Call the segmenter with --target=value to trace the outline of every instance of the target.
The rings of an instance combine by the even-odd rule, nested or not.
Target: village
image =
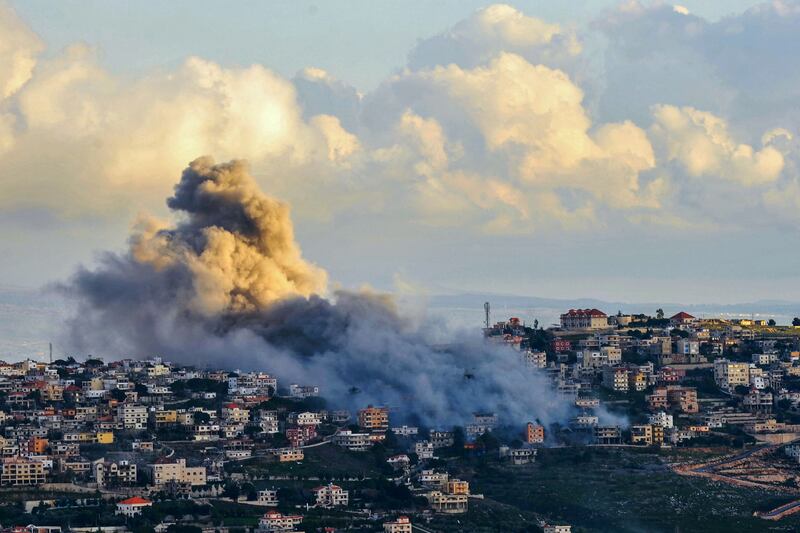
[[[2,456],[0,524],[17,533],[56,533],[60,531],[157,532],[288,531],[437,531],[490,496],[458,476],[460,462],[476,456],[507,468],[535,468],[538,454],[551,448],[725,449],[726,454],[670,465],[675,474],[772,491],[800,499],[800,413],[800,359],[799,328],[755,320],[699,319],[683,311],[672,316],[610,315],[593,308],[562,313],[560,324],[548,329],[525,325],[517,317],[490,325],[488,312],[483,334],[486,342],[517,352],[522,368],[548,376],[552,396],[571,405],[573,416],[562,424],[500,420],[495,413],[473,413],[470,424],[431,428],[396,423],[396,406],[365,405],[354,412],[327,405],[319,383],[281,383],[270,373],[193,368],[156,358],[107,362],[94,358],[20,362],[0,365],[0,448]],[[537,515],[526,531],[571,532],[568,521]],[[778,520],[800,509],[792,500],[761,519]]]

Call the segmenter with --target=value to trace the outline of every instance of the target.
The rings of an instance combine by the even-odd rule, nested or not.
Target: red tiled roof
[[[149,505],[153,503],[151,501],[137,496],[127,499],[122,501],[117,504],[119,505]]]
[[[594,308],[590,309],[570,309],[564,316],[577,317],[608,317],[605,313],[597,309]]]
[[[683,311],[676,314],[669,319],[674,320],[688,320],[695,319],[695,317]]]

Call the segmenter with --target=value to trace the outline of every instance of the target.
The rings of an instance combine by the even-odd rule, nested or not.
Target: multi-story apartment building
[[[361,433],[348,430],[341,430],[333,438],[333,443],[337,445],[348,449],[352,451],[365,451],[369,449],[372,444],[369,433]]]
[[[207,480],[207,472],[205,466],[191,467],[186,466],[186,460],[183,458],[161,458],[154,463],[148,465],[147,468],[150,473],[153,485],[158,487],[171,482],[182,484],[188,484],[192,486],[202,486],[206,484]]]
[[[358,422],[361,429],[373,431],[384,431],[388,429],[389,425],[389,417],[388,408],[384,407],[374,407],[370,405],[366,408],[359,410],[358,415]]]
[[[714,361],[714,378],[717,385],[722,389],[729,391],[740,385],[745,386],[749,386],[749,376],[750,364],[742,362],[733,362],[726,359],[718,359]]]
[[[46,482],[46,477],[44,465],[41,461],[32,460],[21,457],[12,457],[3,459],[2,468],[2,474],[0,474],[0,485],[23,486],[32,486],[42,484]]]
[[[117,419],[124,429],[132,429],[139,430],[147,428],[148,418],[147,407],[127,403],[123,403],[117,407]]]
[[[529,422],[526,426],[526,442],[530,444],[538,444],[544,442],[545,436],[544,426],[536,424]]]
[[[106,461],[100,459],[94,462],[94,478],[97,484],[102,487],[110,485],[134,485],[137,481],[137,465],[128,461],[123,460],[118,462],[110,461]]]

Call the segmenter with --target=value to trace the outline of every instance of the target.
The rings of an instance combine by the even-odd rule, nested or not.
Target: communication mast
[[[490,326],[490,305],[489,301],[484,303],[485,317],[485,327],[488,329]]]
[[[53,360],[52,355],[52,343],[49,343],[49,363],[52,365]]]

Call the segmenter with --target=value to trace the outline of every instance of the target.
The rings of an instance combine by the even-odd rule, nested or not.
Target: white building
[[[317,506],[327,508],[334,507],[347,506],[349,501],[349,493],[340,486],[332,484],[321,486],[313,489],[315,496]]]
[[[647,422],[651,425],[655,425],[660,426],[664,428],[670,428],[674,427],[673,415],[672,415],[662,411],[657,413],[650,415]]]
[[[119,502],[117,504],[116,514],[131,517],[141,514],[144,508],[152,506],[152,501],[136,496]]]

